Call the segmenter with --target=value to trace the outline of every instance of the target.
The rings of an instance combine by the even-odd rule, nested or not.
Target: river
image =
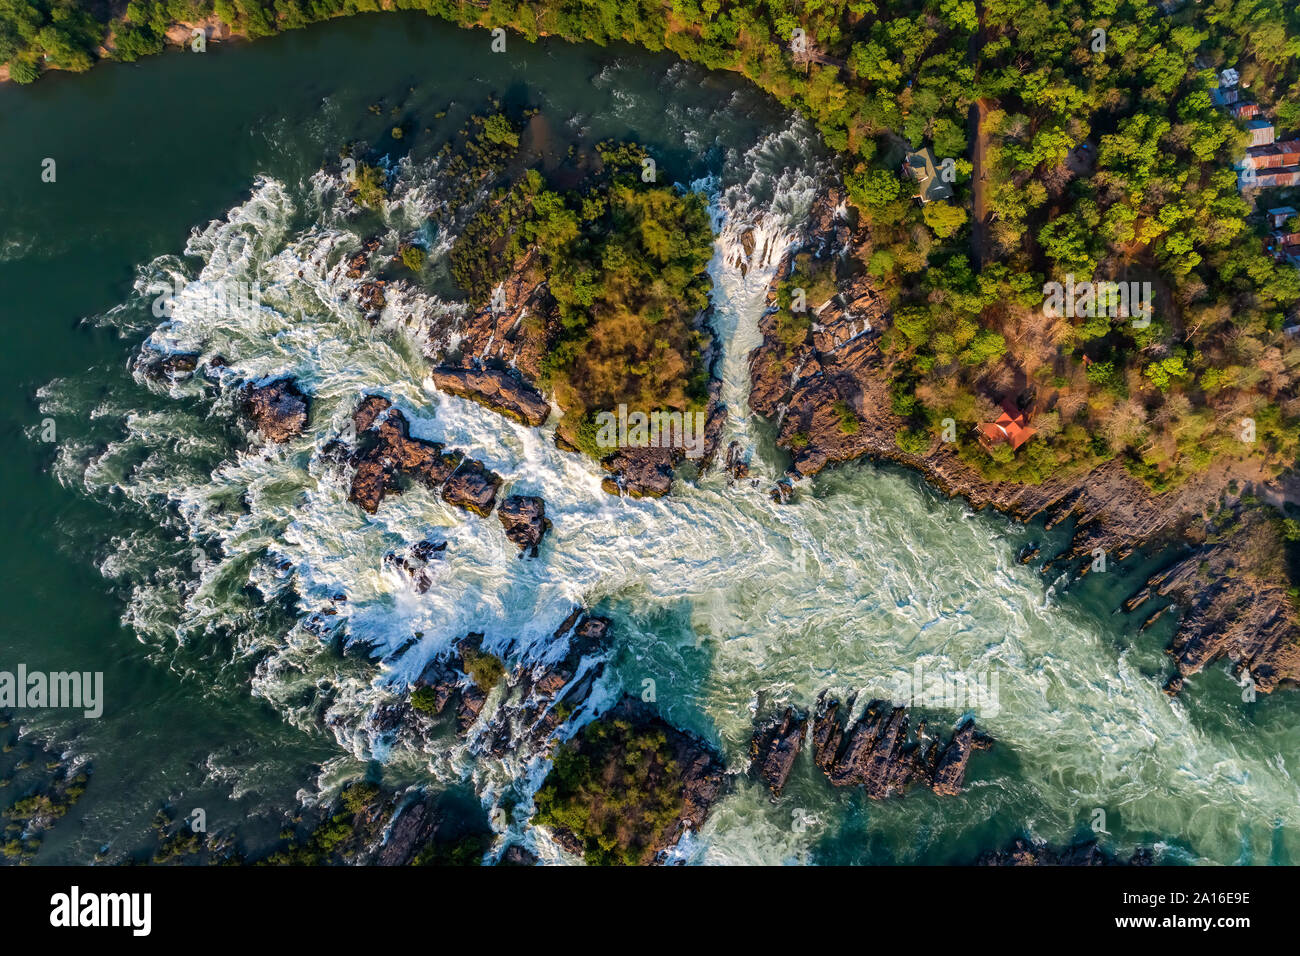
[[[250,851],[273,844],[286,812],[368,769],[391,781],[449,788],[489,813],[510,796],[493,825],[555,861],[559,851],[526,823],[540,768],[475,758],[452,740],[433,754],[394,750],[369,719],[435,655],[472,630],[505,655],[536,654],[576,602],[612,617],[615,649],[601,695],[652,687],[662,713],[720,748],[736,779],[703,828],[675,851],[688,862],[964,863],[1024,832],[1060,844],[1085,834],[1103,810],[1107,845],[1122,853],[1153,845],[1161,862],[1283,863],[1300,850],[1300,803],[1293,744],[1300,708],[1286,692],[1245,704],[1223,667],[1210,668],[1175,701],[1161,693],[1169,621],[1138,635],[1138,620],[1115,610],[1158,554],[1066,586],[1016,559],[1028,541],[1059,548],[1067,531],[1027,527],[944,498],[901,469],[853,463],[801,484],[794,504],[775,505],[766,493],[786,463],[747,408],[747,363],[776,256],[738,268],[739,230],[755,226],[777,251],[793,236],[831,165],[809,129],[745,83],[637,50],[511,40],[507,54],[490,54],[487,37],[413,15],[361,16],[258,42],[162,56],[0,90],[0,317],[6,333],[0,394],[8,453],[0,463],[9,532],[0,559],[7,619],[0,641],[0,667],[105,672],[106,706],[97,721],[48,710],[19,722],[94,772],[88,793],[42,844],[38,863],[119,859],[140,853],[159,805],[206,809],[210,830],[233,828]],[[718,234],[711,271],[730,434],[754,450],[755,485],[712,474],[659,500],[620,500],[603,493],[595,464],[556,449],[548,429],[528,429],[431,387],[419,349],[391,322],[372,328],[335,294],[328,265],[361,237],[319,171],[350,140],[388,152],[403,185],[384,226],[425,229],[435,252],[451,237],[425,220],[438,180],[436,149],[493,95],[510,107],[537,107],[561,144],[635,137],[683,186],[706,193]],[[810,706],[822,689],[883,695],[916,669],[996,678],[997,702],[974,713],[997,745],[973,758],[966,793],[878,802],[832,786],[803,758],[780,802],[742,775],[755,707]],[[517,561],[498,524],[457,511],[419,489],[391,499],[368,521],[318,454],[365,391],[389,394],[412,421],[412,433],[462,448],[506,478],[512,492],[543,495],[554,527],[537,560]],[[221,353],[238,377],[294,374],[313,396],[312,429],[285,449],[247,451],[227,395],[214,403],[200,379],[169,389],[133,377],[130,361],[146,338]],[[149,283],[179,274],[191,283],[257,282],[264,300],[221,310],[186,306],[160,326]],[[382,567],[385,552],[435,532],[450,544],[429,592],[417,596]],[[380,665],[332,651],[302,624],[337,592],[348,594],[348,632]],[[56,160],[56,181],[41,181],[44,159]],[[414,306],[443,308],[432,288]],[[400,122],[413,131],[397,142],[386,132]],[[933,730],[961,716],[937,710]]]

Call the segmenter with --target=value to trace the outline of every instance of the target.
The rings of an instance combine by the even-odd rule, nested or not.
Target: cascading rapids
[[[977,716],[1008,758],[957,798],[913,797],[868,808],[866,827],[886,855],[908,860],[1000,813],[1013,815],[1049,839],[1068,837],[1093,807],[1116,807],[1130,833],[1179,834],[1201,858],[1231,862],[1241,853],[1243,819],[1277,821],[1292,841],[1300,820],[1300,788],[1265,739],[1205,730],[1133,665],[1094,619],[1046,598],[1036,573],[1013,560],[1019,527],[937,498],[895,472],[854,465],[826,474],[785,507],[766,495],[781,463],[756,458],[757,486],[712,474],[659,500],[618,499],[602,491],[596,464],[556,448],[550,430],[523,427],[468,401],[439,393],[427,382],[421,335],[432,327],[454,340],[459,306],[410,289],[393,295],[375,327],[353,305],[344,262],[363,242],[346,218],[338,183],[322,173],[298,189],[264,178],[226,218],[194,232],[182,257],[164,257],[143,267],[132,300],[100,318],[164,351],[221,355],[220,381],[128,382],[104,396],[89,383],[57,381],[42,391],[43,408],[84,411],[93,432],[63,445],[57,475],[136,519],[100,567],[131,588],[126,617],[150,652],[182,669],[243,682],[304,730],[328,727],[346,752],[415,767],[446,781],[472,776],[490,804],[512,780],[530,794],[545,769],[538,764],[485,767],[455,745],[433,754],[398,753],[368,718],[397,697],[430,659],[472,630],[507,659],[556,657],[550,635],[575,605],[599,606],[614,618],[615,654],[600,693],[608,699],[651,678],[665,716],[717,743],[733,770],[743,768],[757,698],[806,706],[826,687],[882,694],[915,667],[999,674],[999,712]],[[809,134],[798,124],[762,140],[727,173],[695,184],[709,192],[718,239],[713,263],[713,323],[725,347],[721,369],[731,437],[751,447],[758,439],[747,409],[749,351],[756,346],[767,286],[827,173],[798,150]],[[542,495],[554,526],[538,560],[518,560],[498,522],[466,515],[420,487],[388,499],[373,517],[347,501],[347,475],[320,452],[342,429],[361,394],[386,394],[410,418],[412,434],[458,447],[504,477],[510,493]],[[809,767],[779,806],[742,778],[680,854],[688,859],[767,862],[807,858],[857,815],[855,797],[834,790]],[[313,401],[311,427],[282,448],[247,443],[236,425],[235,384],[292,374]],[[438,205],[438,170],[401,166],[387,225],[402,235],[434,215],[440,256],[456,225]],[[427,592],[418,595],[382,561],[386,552],[434,534],[449,545]],[[339,655],[307,624],[340,596],[341,631],[357,653]],[[205,288],[230,281],[257,286],[259,295],[214,308]],[[151,289],[184,279],[171,315],[158,324]],[[526,805],[501,827],[526,827]]]

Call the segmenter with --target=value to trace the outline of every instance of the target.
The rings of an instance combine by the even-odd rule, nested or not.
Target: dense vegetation
[[[534,799],[537,810],[535,824],[556,828],[582,852],[587,863],[598,865],[634,865],[651,863],[672,828],[681,817],[684,804],[676,760],[665,729],[655,726],[637,728],[628,720],[617,718],[597,721],[587,725],[575,739],[557,749],[552,769]]]
[[[1297,348],[1281,331],[1300,298],[1300,276],[1261,253],[1262,226],[1238,194],[1232,166],[1246,144],[1238,125],[1210,104],[1215,72],[1231,65],[1281,132],[1300,126],[1300,7],[1285,0],[1202,0],[1166,12],[1148,0],[816,0],[802,3],[708,0],[497,0],[483,5],[433,0],[134,0],[112,25],[115,55],[126,60],[161,47],[168,24],[214,14],[252,38],[335,16],[376,9],[417,9],[464,25],[510,26],[531,39],[544,34],[604,43],[618,38],[746,76],[814,121],[828,145],[840,152],[851,199],[872,230],[858,266],[874,273],[894,309],[894,325],[882,342],[891,365],[895,409],[910,421],[899,442],[914,451],[927,447],[948,417],[958,422],[962,454],[991,477],[1028,480],[1117,457],[1158,490],[1218,461],[1251,456],[1273,470],[1294,463],[1297,449]],[[0,57],[23,82],[44,66],[83,70],[106,31],[71,0],[0,0]],[[1067,277],[1152,281],[1156,308],[1152,325],[1137,330],[1124,318],[1045,316],[1041,286]],[[552,254],[570,242],[592,261],[598,251],[582,210],[532,185],[508,201],[543,205],[536,219]],[[1002,447],[991,456],[965,436],[1005,398],[1030,405],[1037,434],[1017,455]],[[562,357],[608,341],[581,267],[557,280],[569,321]],[[924,145],[952,163],[954,197],[920,206],[898,170],[906,148]],[[660,194],[639,191],[612,197],[603,217],[668,219],[695,216]],[[803,30],[813,56],[800,56],[790,40]],[[1270,189],[1259,204],[1277,206],[1292,196]],[[800,322],[791,314],[784,332],[797,342]]]
[[[600,459],[610,451],[596,448],[595,415],[625,402],[630,409],[692,411],[705,407],[708,373],[703,354],[710,336],[696,319],[708,305],[707,265],[712,253],[712,235],[704,201],[697,195],[642,181],[643,152],[637,146],[604,144],[599,148],[600,169],[581,190],[561,193],[549,189],[537,170],[529,170],[513,185],[499,189],[456,240],[451,252],[452,273],[475,307],[487,305],[496,286],[510,273],[526,265],[540,282],[543,277],[555,302],[555,323],[548,331],[543,373],[565,415],[558,429],[561,438]]]

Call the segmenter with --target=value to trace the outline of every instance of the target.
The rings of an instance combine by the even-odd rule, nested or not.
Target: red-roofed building
[[[1275,142],[1268,145],[1253,146],[1249,148],[1243,165],[1258,170],[1272,168],[1290,167],[1300,165],[1300,140],[1292,140]]]
[[[993,423],[981,423],[977,427],[981,444],[988,450],[1004,442],[1009,443],[1014,452],[1035,433],[1035,429],[1028,426],[1025,414],[1008,400],[1002,403],[1002,413]]]

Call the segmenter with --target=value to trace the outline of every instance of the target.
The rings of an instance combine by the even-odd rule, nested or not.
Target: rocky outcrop
[[[645,447],[623,448],[602,460],[602,467],[610,474],[602,482],[602,486],[608,493],[618,495],[625,494],[634,497],[660,497],[670,492],[676,464],[683,457],[676,449]]]
[[[388,866],[409,865],[423,847],[434,839],[441,821],[432,800],[427,798],[413,800],[409,805],[397,811],[388,828],[388,836],[375,855],[374,864]]]
[[[497,755],[520,750],[541,752],[547,749],[556,730],[585,706],[604,671],[610,622],[604,618],[589,615],[576,608],[554,633],[553,641],[568,640],[568,650],[557,662],[520,665],[508,678],[506,693],[490,722],[490,732],[484,736],[484,748]]]
[[[936,439],[921,455],[901,451],[894,437],[907,423],[892,411],[891,370],[875,341],[891,320],[868,275],[841,282],[839,294],[824,303],[808,303],[814,312],[812,328],[804,341],[793,344],[781,339],[775,310],[760,322],[764,343],[751,354],[751,408],[779,425],[777,443],[791,453],[793,471],[807,477],[832,464],[865,457],[896,462],[916,470],[946,494],[966,498],[976,510],[989,506],[1023,521],[1040,519],[1050,528],[1067,521],[1075,527],[1071,543],[1048,570],[1078,572],[1101,550],[1112,564],[1138,551],[1185,544],[1194,549],[1182,566],[1152,578],[1149,593],[1173,598],[1188,610],[1169,649],[1178,670],[1167,686],[1175,693],[1186,678],[1222,656],[1249,668],[1261,692],[1300,681],[1300,609],[1287,592],[1286,574],[1260,575],[1227,575],[1197,582],[1196,568],[1223,564],[1228,555],[1208,546],[1222,531],[1212,516],[1219,512],[1224,479],[1220,472],[1195,475],[1176,490],[1157,496],[1114,459],[1086,474],[1049,478],[1036,485],[987,481],[957,455],[952,446]],[[835,213],[844,197],[834,188],[823,194],[815,205],[802,249],[820,260],[868,242],[865,231],[849,232]],[[777,486],[773,500],[789,501],[790,491]],[[785,277],[794,261],[790,253],[777,273]]]
[[[371,514],[375,513],[386,494],[400,493],[402,479],[416,481],[432,489],[441,489],[442,496],[448,503],[485,516],[491,512],[502,479],[476,461],[466,458],[458,452],[446,452],[441,444],[410,437],[407,418],[381,396],[367,396],[353,413],[353,424],[358,437],[358,447],[349,459],[356,468],[348,498]]]
[[[1180,625],[1167,650],[1178,666],[1166,685],[1167,693],[1178,693],[1187,677],[1222,657],[1232,661],[1240,684],[1260,692],[1268,692],[1283,684],[1295,684],[1300,678],[1300,644],[1293,621],[1294,600],[1286,589],[1285,548],[1277,522],[1261,510],[1243,512],[1231,526],[1166,569],[1152,576],[1144,587],[1125,604],[1131,611],[1155,596],[1174,600],[1184,609]]]
[[[189,378],[196,370],[200,356],[197,352],[163,352],[145,345],[137,356],[134,365],[136,373],[150,380],[176,382]]]
[[[511,495],[497,508],[497,514],[504,528],[507,538],[520,549],[521,556],[526,553],[533,557],[537,557],[541,540],[552,524],[545,516],[545,502],[541,497],[533,496]]]
[[[477,461],[462,458],[456,468],[443,484],[441,495],[448,503],[472,512],[482,517],[488,516],[493,509],[501,478]]]
[[[769,719],[756,727],[751,743],[751,771],[766,783],[774,798],[781,794],[802,748],[808,725],[808,716],[787,707],[780,717]]]
[[[387,303],[385,293],[386,280],[370,280],[358,286],[356,294],[358,307],[372,325],[377,322],[382,311]]]
[[[246,387],[243,397],[243,411],[266,440],[278,443],[286,442],[302,433],[306,426],[308,418],[308,400],[292,379],[284,378],[262,386],[252,385]]]
[[[539,861],[536,855],[519,844],[511,844],[502,853],[497,862],[497,866],[536,866]]]
[[[508,277],[502,282],[496,303],[486,305],[470,313],[455,329],[433,330],[434,337],[425,353],[442,364],[471,368],[480,366],[507,367],[517,372],[525,381],[535,383],[541,379],[542,360],[546,353],[547,327],[555,310],[555,305],[539,268],[537,250],[530,249],[516,264]],[[457,344],[453,354],[446,354],[433,343],[453,337]]]
[[[924,723],[912,736],[907,708],[874,699],[855,722],[848,719],[854,708],[853,697],[843,706],[824,692],[818,700],[813,722],[812,740],[814,761],[835,786],[862,786],[870,798],[879,799],[901,795],[918,782],[943,796],[960,793],[971,752],[991,746],[992,740],[976,731],[973,720],[965,719],[948,742],[937,739],[926,742]]]
[[[709,396],[704,413],[703,440],[698,457],[690,459],[682,447],[649,447],[623,446],[600,462],[609,476],[602,480],[602,489],[611,494],[639,497],[659,497],[669,494],[678,468],[686,461],[693,461],[700,474],[706,472],[714,461],[727,415],[725,404],[721,400],[720,381],[714,378],[709,387]]]
[[[739,481],[749,476],[749,465],[744,451],[739,442],[734,440],[728,445],[725,464],[725,472],[732,481]]]
[[[401,793],[366,782],[357,782],[345,787],[337,804],[322,815],[317,825],[305,835],[293,837],[289,844],[260,862],[282,865],[371,865],[394,866],[419,865],[478,865],[493,841],[487,819],[465,820],[463,807],[450,814],[444,809],[443,795],[419,787]]]
[[[543,425],[550,414],[550,405],[536,388],[509,371],[489,368],[461,368],[442,366],[431,371],[428,376],[439,390],[476,401],[512,419],[533,427]]]
[[[436,659],[428,664],[412,689],[409,702],[412,709],[427,718],[439,718],[453,703],[457,733],[466,734],[478,719],[493,687],[481,685],[482,677],[476,678],[473,672],[476,668],[470,661],[480,662],[491,656],[483,653],[481,649],[482,635],[471,634],[457,643],[448,657]]]
[[[980,855],[976,865],[985,866],[1145,866],[1154,863],[1150,849],[1138,848],[1131,857],[1125,861],[1106,851],[1094,840],[1083,841],[1064,848],[1055,848],[1045,843],[1035,842],[1022,838],[1017,838],[1004,850],[990,851]]]

